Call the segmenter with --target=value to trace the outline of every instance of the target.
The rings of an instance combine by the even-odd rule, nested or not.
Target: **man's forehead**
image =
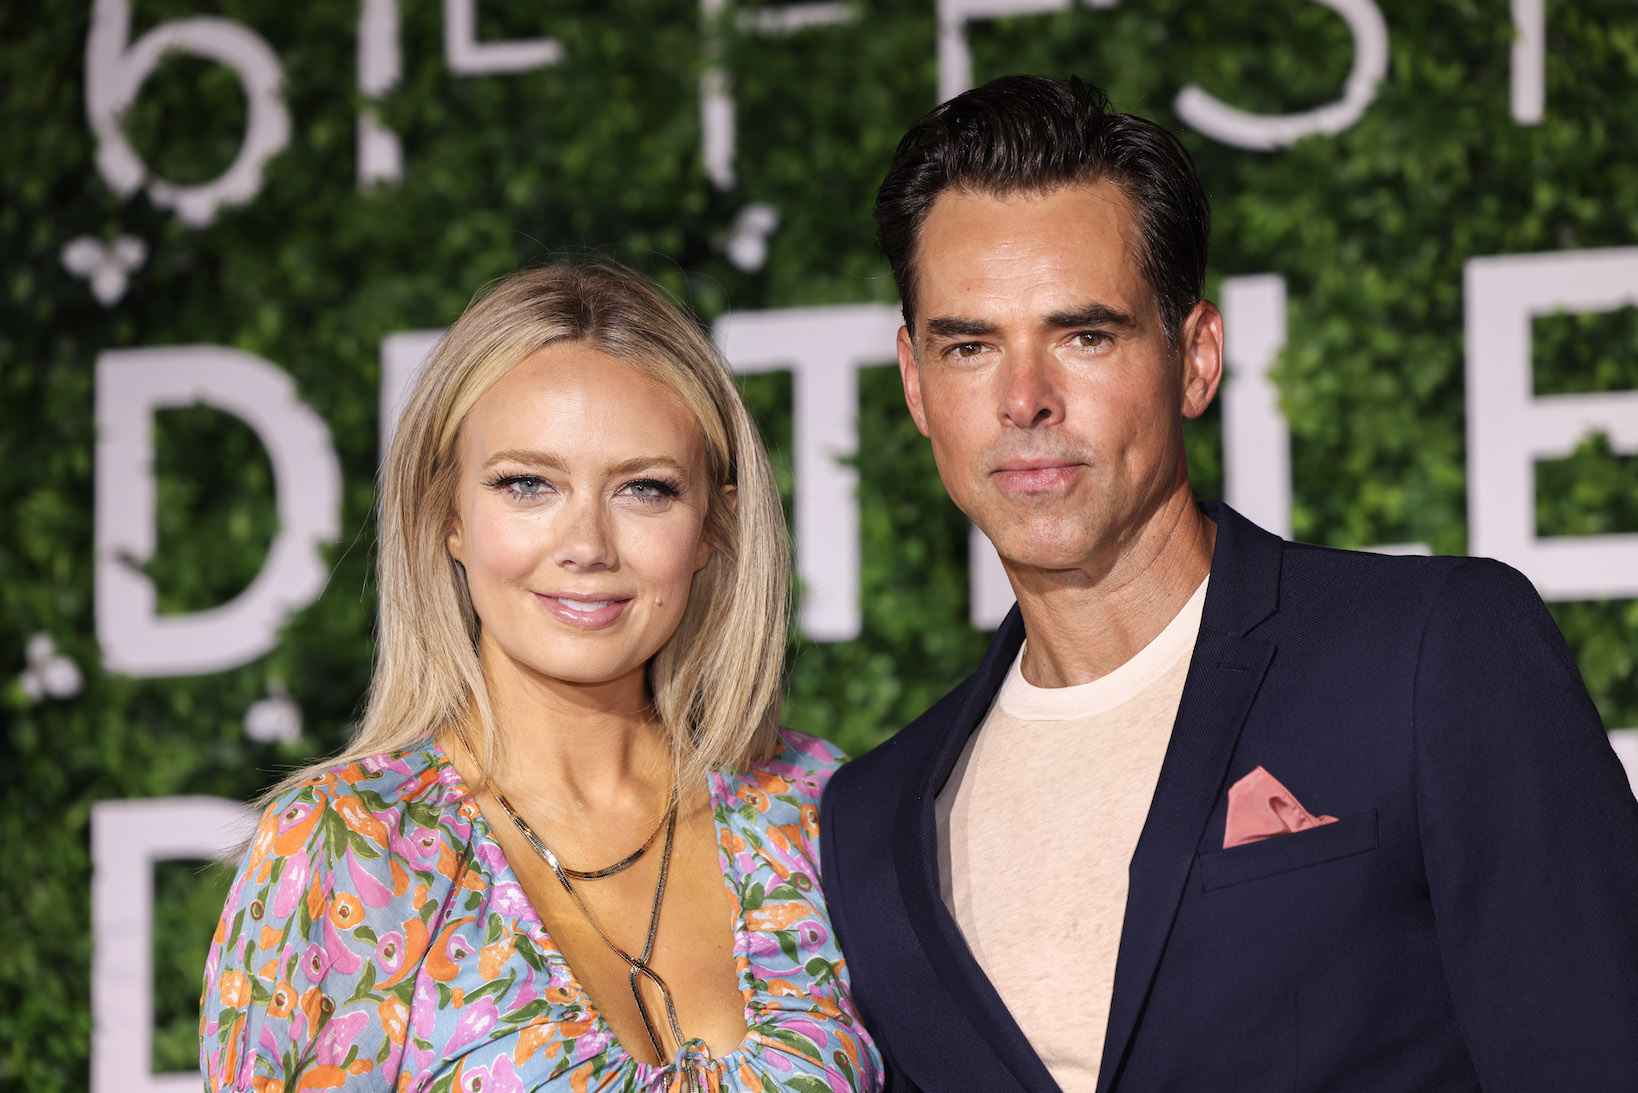
[[[1126,198],[1111,182],[1097,182],[1036,193],[997,195],[951,190],[941,194],[925,221],[917,255],[916,312],[927,320],[975,323],[1015,322],[1026,312],[1037,322],[1101,307],[1132,315],[1149,311],[1153,294],[1140,268],[1134,225]]]

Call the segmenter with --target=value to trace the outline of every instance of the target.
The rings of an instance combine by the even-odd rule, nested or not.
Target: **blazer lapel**
[[[1276,647],[1272,643],[1243,635],[1276,609],[1281,541],[1221,504],[1202,505],[1218,525],[1218,536],[1200,632],[1150,810],[1131,863],[1128,895],[1097,1093],[1107,1093],[1117,1080],[1170,932],[1199,843],[1223,785],[1237,739]]]
[[[965,693],[936,750],[928,756],[920,777],[908,787],[900,808],[894,850],[902,898],[912,926],[929,961],[949,995],[1017,1081],[1019,1090],[1059,1093],[1056,1084],[969,949],[941,895],[935,801],[972,733],[980,726],[1024,639],[1023,625],[1016,605],[1000,626],[977,672],[966,682]]]

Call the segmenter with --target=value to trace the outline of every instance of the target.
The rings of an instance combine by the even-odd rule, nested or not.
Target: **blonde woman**
[[[238,873],[207,961],[202,1021],[202,1067],[209,1089],[569,1090],[861,1090],[881,1087],[881,1061],[857,1018],[818,882],[817,801],[841,756],[826,743],[776,727],[787,615],[788,564],[781,510],[764,451],[722,361],[696,325],[647,284],[612,266],[522,272],[476,301],[446,335],[412,393],[388,455],[381,488],[379,653],[366,718],[350,750],[277,786]]]

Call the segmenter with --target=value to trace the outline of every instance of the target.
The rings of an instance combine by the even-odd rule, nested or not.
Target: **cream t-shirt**
[[[975,957],[1050,1072],[1066,1093],[1093,1092],[1100,1067],[1127,895],[1129,866],[1149,809],[1179,704],[1201,618],[1208,577],[1164,630],[1126,663],[1091,683],[1059,688],[1037,688],[1022,678],[1021,650],[982,725],[974,732],[936,802],[942,895]]]

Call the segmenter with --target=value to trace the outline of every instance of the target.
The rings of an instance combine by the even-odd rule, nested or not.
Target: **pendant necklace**
[[[665,982],[650,966],[669,869],[678,813],[676,793],[672,791],[665,815],[645,842],[629,856],[601,870],[581,871],[568,869],[499,791],[492,788],[491,792],[525,840],[545,862],[602,942],[630,967],[629,982],[635,1004],[657,1059],[663,1061],[667,1056],[658,1030],[641,993],[640,983],[645,977],[658,990],[665,1005],[667,1022],[671,1036],[680,1049],[684,1042],[671,992]],[[603,930],[570,879],[595,880],[616,874],[627,868],[643,855],[663,825],[665,832],[657,879],[645,944],[640,954],[634,957],[612,941]],[[698,1082],[690,1069],[684,1075],[688,1089],[698,1089]]]

